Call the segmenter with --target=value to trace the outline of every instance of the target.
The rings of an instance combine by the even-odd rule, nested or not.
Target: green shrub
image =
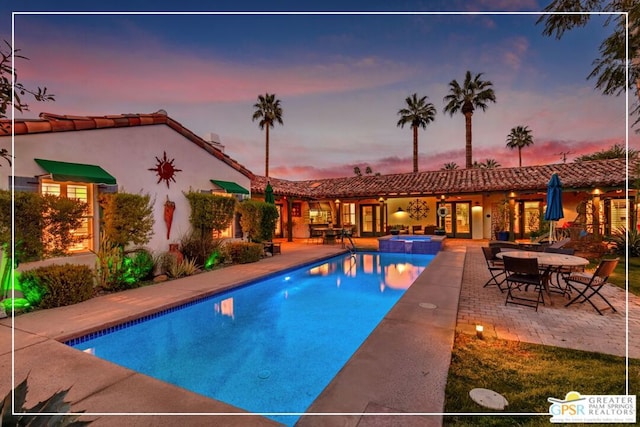
[[[44,204],[42,198],[38,193],[26,192],[15,192],[15,212],[20,212],[14,216],[16,257],[21,262],[31,261],[41,259],[44,253],[44,249],[42,236],[42,232],[44,225],[42,213]],[[11,249],[11,230],[12,226],[11,209],[11,191],[2,190],[0,193],[0,243],[7,244]]]
[[[24,297],[29,303],[31,307],[38,307],[44,295],[47,291],[46,288],[40,285],[35,275],[27,275],[23,274],[15,279],[19,281],[18,285]]]
[[[123,260],[124,264],[123,266],[125,281],[131,284],[137,284],[141,281],[148,280],[153,277],[154,261],[152,253],[148,250],[144,248],[138,248],[128,253]]]
[[[258,242],[267,241],[271,240],[276,227],[276,222],[278,218],[277,208],[273,204],[255,200],[246,200],[238,205],[238,210],[241,215],[240,221],[242,229],[249,241]]]
[[[626,227],[622,226],[617,228],[607,240],[612,244],[613,244],[615,252],[619,254],[625,254],[626,249],[628,248],[629,256],[634,257],[640,256],[640,232],[638,232],[637,228],[630,228],[627,233]]]
[[[241,264],[259,261],[263,255],[264,251],[262,244],[245,242],[227,242],[224,247],[225,257],[235,263]]]
[[[118,246],[124,247],[130,244],[139,245],[144,245],[148,243],[153,234],[153,227],[154,223],[153,212],[153,203],[148,195],[133,194],[122,192],[116,193],[101,194],[99,202],[102,209],[102,232],[105,234],[106,238]]]
[[[197,265],[207,266],[213,254],[220,251],[223,241],[222,239],[213,239],[210,235],[200,236],[200,233],[194,231],[183,237],[180,242],[180,249],[185,258],[193,259]]]
[[[164,274],[169,275],[169,272],[174,268],[177,263],[177,257],[172,253],[165,251],[155,256],[154,261],[155,266],[154,269],[158,274]]]
[[[66,264],[62,265],[54,265],[41,267],[21,273],[21,283],[28,281],[32,281],[45,290],[44,294],[38,307],[45,309],[69,305],[81,302],[89,299],[94,296],[93,273],[87,266],[81,265]]]
[[[205,238],[212,235],[214,231],[221,232],[228,228],[233,218],[237,202],[235,198],[211,194],[194,192],[190,191],[184,195],[189,201],[191,210],[190,217],[190,221],[193,231],[198,234],[200,238]]]
[[[100,289],[107,291],[119,291],[134,288],[139,286],[140,282],[152,278],[155,261],[153,255],[147,249],[141,248],[137,248],[127,253],[125,253],[122,247],[115,244],[102,233],[100,241],[100,247],[96,253],[96,281]]]

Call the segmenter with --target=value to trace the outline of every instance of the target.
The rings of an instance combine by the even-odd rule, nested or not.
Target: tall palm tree
[[[259,120],[260,129],[266,129],[266,145],[265,168],[265,176],[269,178],[269,128],[273,128],[275,123],[283,124],[282,116],[283,112],[280,104],[280,100],[276,99],[274,94],[265,93],[265,95],[258,95],[258,102],[254,106],[255,110],[252,117],[252,121]]]
[[[532,132],[527,126],[517,126],[512,128],[509,134],[506,139],[506,146],[511,149],[518,148],[519,160],[519,166],[522,167],[522,161],[521,152],[522,148],[528,146],[533,145],[533,141]]]
[[[405,124],[410,123],[413,131],[413,173],[418,172],[418,128],[426,129],[426,126],[435,119],[436,109],[433,104],[427,101],[428,97],[424,96],[419,99],[415,93],[405,99],[407,107],[399,110],[398,113],[401,117],[397,123],[397,126],[403,128]]]
[[[448,112],[451,116],[460,111],[465,116],[466,132],[466,168],[472,168],[472,116],[475,109],[479,108],[485,112],[489,102],[496,102],[496,97],[490,81],[485,81],[481,79],[483,73],[478,73],[472,78],[471,72],[467,70],[464,82],[462,86],[454,79],[449,84],[450,93],[442,99],[446,104],[443,112]]]

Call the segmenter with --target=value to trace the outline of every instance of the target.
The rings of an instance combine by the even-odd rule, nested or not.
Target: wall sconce
[[[405,211],[400,207],[398,207],[396,211],[397,214],[402,213]]]
[[[483,339],[483,325],[478,325],[480,324],[476,325],[476,335],[478,339]]]
[[[595,195],[600,195],[601,193],[601,191],[597,188],[593,190],[592,194]]]
[[[440,198],[443,202],[446,198],[446,197],[443,193],[440,197]]]
[[[381,196],[378,200],[378,201],[380,204],[384,204],[385,199],[382,197]]]
[[[338,199],[336,199],[335,202],[336,205],[338,205],[342,202]]]

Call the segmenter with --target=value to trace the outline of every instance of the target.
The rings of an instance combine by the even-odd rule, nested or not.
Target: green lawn
[[[489,338],[481,340],[472,335],[456,334],[446,389],[445,413],[472,413],[491,412],[536,413],[545,415],[529,416],[484,416],[472,415],[444,417],[444,426],[550,426],[550,421],[548,397],[563,399],[568,391],[576,391],[582,394],[625,394],[625,358],[589,352]],[[502,394],[510,403],[504,411],[496,411],[477,405],[469,396],[469,391],[474,388],[487,388]],[[638,394],[640,390],[640,360],[631,359],[629,365],[630,394]]]
[[[629,258],[628,274],[629,290],[630,293],[640,296],[640,257],[636,257],[634,258]],[[613,275],[609,278],[609,282],[624,289],[625,285],[625,261],[624,257],[621,257],[621,261],[616,268]]]

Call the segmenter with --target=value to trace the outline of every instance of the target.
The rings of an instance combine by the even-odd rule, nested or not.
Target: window
[[[610,216],[611,220],[611,231],[615,231],[619,227],[625,227],[628,214],[627,205],[627,199],[613,199],[610,204],[611,214]]]
[[[342,215],[341,221],[342,225],[349,225],[347,224],[355,225],[356,221],[356,207],[355,203],[344,203],[341,205]]]
[[[534,202],[524,201],[524,233],[530,233],[533,231],[538,231],[540,227],[540,202]]]
[[[82,219],[82,223],[80,227],[72,231],[72,234],[78,236],[84,236],[85,238],[71,247],[67,249],[71,252],[81,252],[93,249],[91,236],[93,220],[93,210],[90,196],[91,186],[86,184],[71,184],[43,181],[41,184],[41,194],[50,194],[67,198],[80,200],[88,204],[89,210],[86,216]]]

